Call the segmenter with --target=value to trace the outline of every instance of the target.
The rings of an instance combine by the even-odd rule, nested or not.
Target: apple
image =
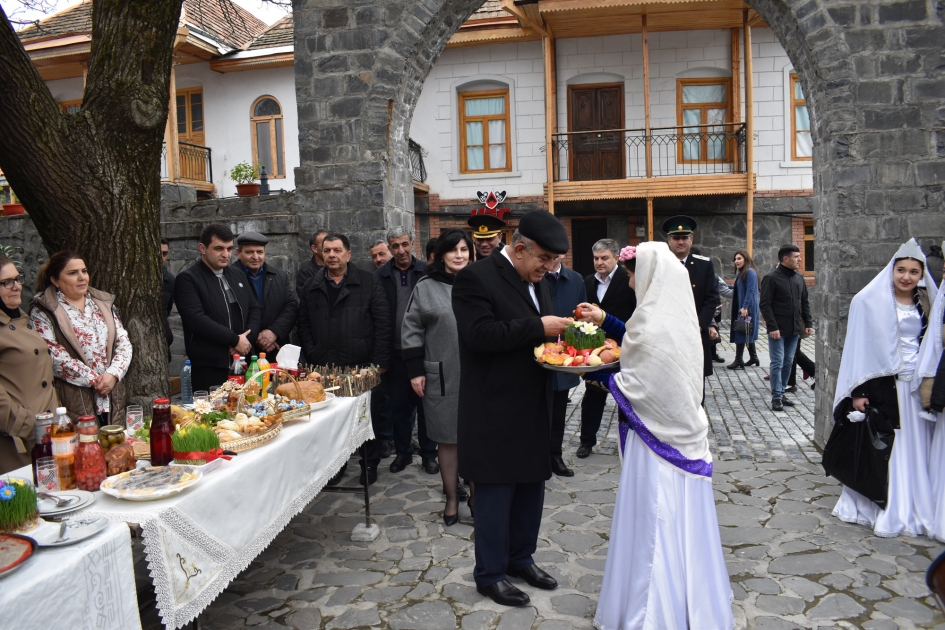
[[[581,355],[577,355],[579,356],[574,357],[571,364],[572,367],[579,366],[584,364],[585,357]]]
[[[599,354],[599,357],[603,364],[608,364],[613,362],[617,359],[614,354],[610,349],[606,349]]]

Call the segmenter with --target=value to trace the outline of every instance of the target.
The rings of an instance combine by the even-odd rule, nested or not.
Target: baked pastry
[[[324,388],[320,382],[304,380],[298,384],[302,394],[302,401],[309,403],[315,403],[325,401],[326,395]],[[276,390],[276,394],[292,399],[296,398],[298,391],[293,383],[285,383],[278,386]]]

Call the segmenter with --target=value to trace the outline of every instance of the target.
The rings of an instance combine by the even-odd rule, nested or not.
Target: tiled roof
[[[243,47],[266,30],[267,25],[247,11],[229,0],[184,0],[182,24],[198,29],[215,40],[235,48]],[[92,4],[91,0],[84,0],[78,4],[50,16],[36,23],[17,32],[22,42],[76,34],[88,34],[91,30],[91,16]]]
[[[510,15],[501,8],[499,0],[486,0],[480,8],[478,9],[470,16],[469,21],[475,21],[473,20],[507,17]]]
[[[253,50],[294,45],[294,26],[292,14],[289,14],[276,22],[252,42],[248,47],[249,50]]]

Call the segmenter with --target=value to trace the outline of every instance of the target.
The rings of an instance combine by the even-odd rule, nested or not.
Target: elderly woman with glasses
[[[30,463],[30,451],[34,443],[34,414],[54,410],[59,404],[53,384],[53,369],[46,342],[37,332],[27,315],[21,310],[23,279],[13,261],[0,255],[0,475]]]

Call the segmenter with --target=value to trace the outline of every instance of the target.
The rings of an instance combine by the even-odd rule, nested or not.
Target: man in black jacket
[[[255,295],[245,276],[229,264],[233,248],[234,235],[228,227],[220,224],[210,224],[203,229],[198,246],[201,257],[196,263],[185,269],[176,278],[175,299],[183,328],[186,353],[192,364],[192,381],[194,390],[208,390],[212,386],[222,384],[227,378],[233,354],[249,355],[260,329],[261,310]]]
[[[310,240],[310,249],[312,253],[312,258],[298,269],[296,273],[296,295],[300,296],[303,288],[307,281],[313,277],[317,271],[325,266],[322,251],[322,242],[329,231],[321,229],[314,232]]]
[[[162,272],[163,286],[163,291],[162,296],[165,315],[165,333],[168,349],[168,360],[170,363],[171,357],[171,352],[170,348],[174,339],[172,331],[170,327],[168,319],[173,306],[175,285],[175,276],[167,269],[167,262],[169,255],[169,241],[165,238],[161,238],[161,245]]]
[[[313,365],[330,364],[341,367],[365,366],[375,363],[383,374],[390,365],[391,336],[390,313],[381,284],[372,272],[360,269],[350,263],[351,253],[348,238],[341,234],[331,233],[325,236],[322,247],[326,265],[307,281],[299,296],[298,331],[302,344],[304,360]],[[373,483],[377,477],[377,466],[380,459],[376,440],[371,440],[365,444],[368,483]],[[362,485],[366,473],[362,469]]]
[[[507,580],[507,576],[520,577],[536,588],[553,589],[558,583],[533,563],[542,515],[545,481],[551,477],[550,449],[552,401],[552,372],[542,368],[534,359],[533,347],[564,332],[570,320],[555,316],[548,284],[542,281],[545,274],[558,266],[558,255],[568,252],[568,235],[558,219],[543,210],[524,214],[509,246],[498,248],[488,257],[459,271],[452,289],[452,304],[457,326],[461,366],[457,440],[460,476],[475,482],[475,582],[479,591],[502,605],[525,605],[530,598]]]
[[[628,321],[636,306],[635,292],[629,287],[629,277],[624,267],[618,264],[619,248],[617,242],[611,239],[601,239],[592,246],[592,251],[596,273],[585,277],[584,282],[588,301],[597,304],[607,313],[613,315],[623,322]],[[581,404],[581,444],[576,453],[578,458],[587,458],[595,445],[608,395],[608,392],[588,383]]]
[[[423,275],[426,263],[413,256],[413,234],[408,228],[398,227],[390,230],[387,235],[388,246],[393,257],[389,262],[375,271],[384,289],[390,311],[392,329],[390,370],[382,380],[381,387],[385,388],[390,404],[390,429],[380,425],[375,429],[385,441],[391,433],[397,455],[389,467],[391,472],[398,473],[411,463],[414,449],[412,443],[413,419],[416,414],[418,438],[423,470],[429,474],[435,474],[440,471],[436,460],[437,444],[427,436],[425,419],[422,401],[413,390],[406,364],[402,358],[401,329],[408,301],[415,285]]]
[[[298,310],[297,299],[289,287],[288,275],[282,270],[275,268],[266,262],[266,245],[269,239],[258,232],[246,231],[236,238],[238,260],[235,264],[245,275],[260,303],[262,313],[260,329],[255,346],[257,352],[267,352],[270,363],[274,362],[276,354],[281,346],[289,342],[289,336],[295,324]]]
[[[781,412],[785,406],[794,406],[793,402],[783,396],[787,386],[800,334],[807,336],[813,333],[806,283],[797,270],[801,263],[801,253],[796,245],[785,245],[778,251],[779,265],[763,279],[761,288],[760,311],[768,332],[770,365],[770,384],[772,395],[772,410]]]

